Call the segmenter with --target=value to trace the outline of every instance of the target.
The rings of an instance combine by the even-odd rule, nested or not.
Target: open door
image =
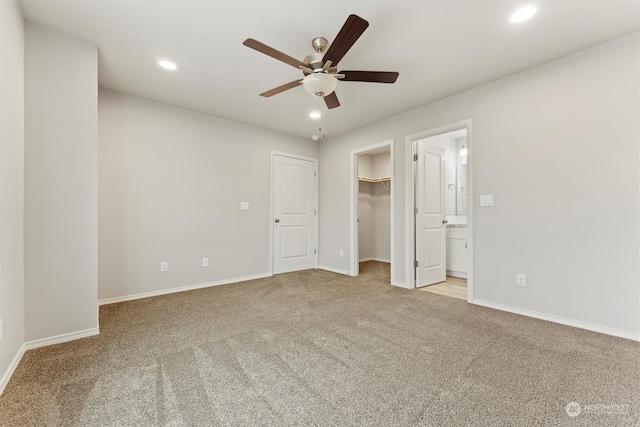
[[[444,185],[445,181],[445,150],[419,142],[418,147],[417,162],[418,170],[416,187],[416,288],[446,281],[446,240],[445,197]]]

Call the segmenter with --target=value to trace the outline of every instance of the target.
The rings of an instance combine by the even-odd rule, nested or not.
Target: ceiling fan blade
[[[340,106],[340,103],[335,92],[332,92],[332,93],[324,97],[325,102],[329,110]]]
[[[270,97],[272,96],[301,85],[301,80],[297,80],[293,81],[275,88],[265,92],[261,93],[260,96],[266,97]]]
[[[285,54],[262,43],[254,39],[249,38],[243,42],[243,46],[244,45],[257,51],[281,61],[286,63],[296,68],[304,65],[302,62],[290,56]]]
[[[364,82],[387,83],[394,83],[397,79],[400,73],[395,72],[367,71],[340,71],[339,74],[343,74],[345,76],[339,81],[353,81]]]
[[[331,60],[333,65],[336,66],[343,57],[362,34],[366,30],[370,23],[356,15],[350,15],[334,40],[327,50],[323,58],[324,61]]]

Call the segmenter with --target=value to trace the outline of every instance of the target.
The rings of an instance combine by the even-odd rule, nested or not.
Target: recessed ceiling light
[[[534,16],[537,12],[539,8],[537,5],[528,5],[517,10],[512,14],[510,18],[510,22],[515,23],[520,23],[525,21],[529,19]]]
[[[315,111],[309,114],[309,117],[313,119],[316,119],[321,117],[321,114],[319,112]]]
[[[177,68],[176,64],[168,60],[158,60],[158,65],[163,68],[169,70],[176,70]]]

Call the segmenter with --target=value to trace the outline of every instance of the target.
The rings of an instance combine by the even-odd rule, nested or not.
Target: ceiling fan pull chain
[[[323,109],[322,120],[321,119],[322,125],[322,139],[325,139],[326,137],[326,115],[328,111],[327,107],[324,101],[320,101]]]

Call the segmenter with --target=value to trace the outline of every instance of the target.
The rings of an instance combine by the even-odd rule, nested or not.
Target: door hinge
[[[414,263],[414,267],[417,268],[418,268],[419,265],[418,260],[415,260]]]
[[[317,215],[317,210],[314,210],[314,216]]]
[[[416,207],[414,207],[414,214],[418,214],[418,208]]]
[[[416,154],[413,155],[413,160],[416,161],[418,160],[418,155]]]
[[[317,171],[314,171],[314,176],[317,177]]]
[[[317,254],[317,249],[314,249],[314,254]]]

